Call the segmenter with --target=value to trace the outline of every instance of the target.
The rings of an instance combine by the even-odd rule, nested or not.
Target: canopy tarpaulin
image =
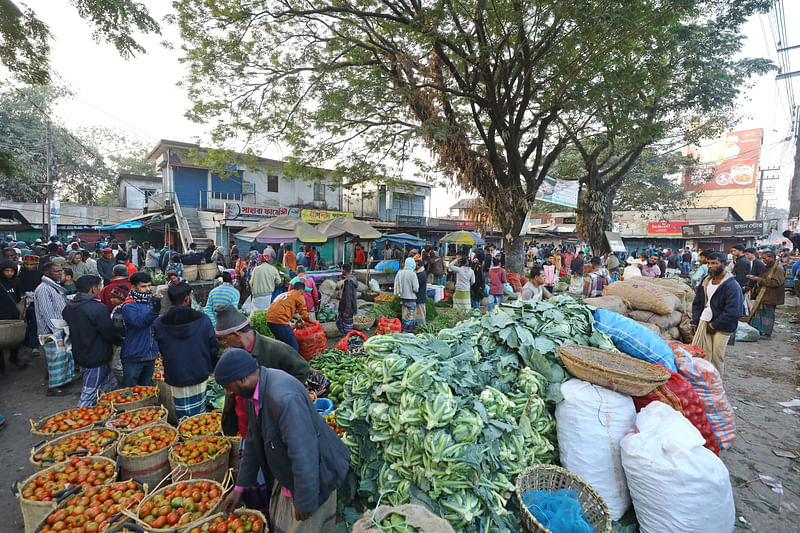
[[[474,246],[475,245],[481,245],[485,244],[485,240],[478,233],[461,230],[449,233],[442,238],[439,242],[454,244]]]
[[[362,221],[349,217],[338,217],[321,223],[316,226],[316,230],[323,234],[329,238],[335,238],[343,236],[353,237],[364,240],[371,240],[381,238],[381,233],[370,225]]]
[[[391,245],[396,245],[400,247],[404,246],[412,248],[421,248],[424,244],[424,240],[406,233],[402,233],[398,234],[385,234],[375,241],[375,243],[379,248],[384,246],[385,242]]]
[[[286,243],[298,241],[309,243],[324,243],[329,239],[309,224],[297,218],[287,215],[283,215],[271,218],[236,233],[235,237],[246,242],[273,243]]]
[[[138,229],[143,227],[143,221],[127,221],[114,225],[102,226],[98,229],[104,231],[110,230],[131,229]]]

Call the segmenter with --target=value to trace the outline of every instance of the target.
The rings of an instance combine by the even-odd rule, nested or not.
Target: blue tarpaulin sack
[[[554,492],[528,490],[523,497],[523,503],[534,517],[546,528],[552,532],[565,533],[594,533],[594,529],[589,523],[583,511],[576,491],[568,489],[561,489]]]
[[[674,360],[674,353],[666,341],[651,330],[626,317],[615,312],[604,309],[597,309],[594,313],[595,327],[609,336],[617,349],[628,355],[653,364],[659,363],[673,372],[678,372]]]

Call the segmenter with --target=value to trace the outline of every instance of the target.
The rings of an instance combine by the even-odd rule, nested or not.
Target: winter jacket
[[[474,301],[481,301],[484,296],[484,286],[485,288],[484,274],[480,263],[479,263],[471,268],[474,274],[474,281],[470,288],[470,298]]]
[[[344,278],[343,281],[341,296],[338,311],[338,315],[342,316],[347,313],[347,318],[353,317],[357,312],[358,307],[357,300],[357,281],[352,275]]]
[[[253,297],[271,296],[274,291],[276,286],[281,282],[281,278],[277,269],[268,263],[263,263],[252,270],[250,280],[251,293]]]
[[[112,322],[108,309],[96,296],[79,292],[66,306],[62,312],[62,316],[69,326],[72,343],[72,353],[76,364],[83,368],[97,368],[108,364],[111,360],[113,352],[113,345],[122,343],[122,339],[117,333]]]
[[[766,265],[759,258],[755,258],[751,263],[751,267],[750,274],[754,276],[761,276],[766,269]],[[748,279],[748,286],[752,288],[756,287],[757,282]]]
[[[417,272],[418,283],[419,287],[417,293],[417,297],[416,304],[425,304],[427,301],[427,274],[424,269]]]
[[[250,353],[257,361],[260,366],[282,370],[293,376],[302,383],[305,383],[310,373],[310,367],[308,362],[296,351],[292,347],[285,343],[256,333],[256,336],[253,347]]]
[[[439,277],[444,275],[444,268],[443,261],[442,257],[435,256],[430,259],[430,273],[435,277]]]
[[[416,263],[413,258],[407,258],[402,269],[396,274],[394,282],[394,294],[404,300],[409,300],[416,301],[419,288],[419,284],[418,279],[414,271],[416,267]]]
[[[732,275],[728,275],[716,290],[711,298],[710,305],[712,313],[711,327],[715,330],[725,334],[732,334],[736,332],[738,327],[738,320],[742,313],[743,297],[741,287]],[[706,304],[705,290],[712,277],[708,275],[697,288],[692,307],[692,324],[697,325]]]
[[[763,295],[760,295],[762,304],[769,305],[783,305],[785,301],[785,272],[783,267],[777,259],[771,267],[765,269],[757,283],[759,293],[763,291]]]
[[[295,511],[310,513],[318,509],[343,482],[349,469],[350,452],[347,447],[318,413],[303,384],[285,371],[261,367],[258,387],[252,401],[247,402],[249,424],[237,483],[239,487],[255,486],[259,469],[271,473],[280,485],[291,492]]]
[[[217,362],[219,354],[219,343],[210,320],[204,313],[187,306],[180,305],[171,307],[165,315],[156,320],[153,327],[155,339],[158,343],[162,355],[165,382],[171,386],[184,387],[198,384],[207,380]]]
[[[475,275],[472,269],[468,265],[458,266],[455,261],[448,266],[448,271],[455,273],[456,277],[455,286],[455,291],[463,291],[465,292],[470,291],[471,287],[475,280]]]
[[[741,255],[736,261],[733,268],[733,274],[736,280],[740,287],[744,287],[749,285],[749,281],[746,276],[750,274],[751,266],[750,262],[745,255]]]
[[[0,264],[0,320],[15,320],[19,319],[19,310],[17,306],[22,296],[20,289],[20,283],[16,263],[7,259]],[[11,279],[6,279],[3,274],[3,271],[8,268],[13,268],[15,273]]]
[[[505,270],[499,266],[494,266],[490,268],[488,273],[490,282],[490,295],[503,295],[504,283],[507,283],[507,278]]]
[[[160,300],[156,305],[152,301],[148,303],[138,303],[129,298],[122,304],[122,314],[126,329],[126,335],[122,344],[120,357],[124,360],[138,360],[145,361],[158,359],[159,347],[154,337],[153,324],[159,316]]]
[[[296,313],[299,313],[302,319],[307,322],[311,321],[306,308],[304,295],[301,291],[291,290],[275,297],[267,312],[267,323],[284,324],[288,325]]]
[[[104,282],[108,283],[113,277],[113,268],[116,264],[115,258],[107,259],[105,257],[101,257],[97,262],[97,266],[98,274],[103,278]]]
[[[19,289],[22,295],[28,292],[33,292],[41,282],[43,274],[39,269],[28,270],[23,266],[18,274],[19,284]]]

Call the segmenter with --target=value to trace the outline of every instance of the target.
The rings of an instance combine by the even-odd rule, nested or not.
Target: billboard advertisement
[[[546,176],[542,182],[536,194],[536,199],[556,204],[573,208],[577,207],[579,184],[579,180],[563,180]]]
[[[681,228],[689,222],[648,222],[648,226],[647,231],[648,235],[680,236],[682,233]]]
[[[753,189],[756,185],[762,136],[762,129],[751,129],[725,133],[717,139],[710,140],[698,146],[690,145],[684,153],[693,157],[697,165],[692,173],[685,175],[685,189],[692,191],[699,190],[708,191],[746,189]]]

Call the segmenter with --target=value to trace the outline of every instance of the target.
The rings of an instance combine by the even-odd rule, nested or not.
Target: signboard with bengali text
[[[224,207],[225,220],[257,220],[277,217],[277,216],[289,214],[289,209],[281,206],[259,206],[251,204],[246,204],[238,202],[225,202]]]
[[[648,222],[647,231],[648,235],[673,235],[678,236],[682,235],[681,227],[689,223],[685,222]]]
[[[353,212],[346,212],[310,209],[301,209],[301,217],[302,221],[314,224],[324,222],[331,219],[342,217],[354,217]]]

